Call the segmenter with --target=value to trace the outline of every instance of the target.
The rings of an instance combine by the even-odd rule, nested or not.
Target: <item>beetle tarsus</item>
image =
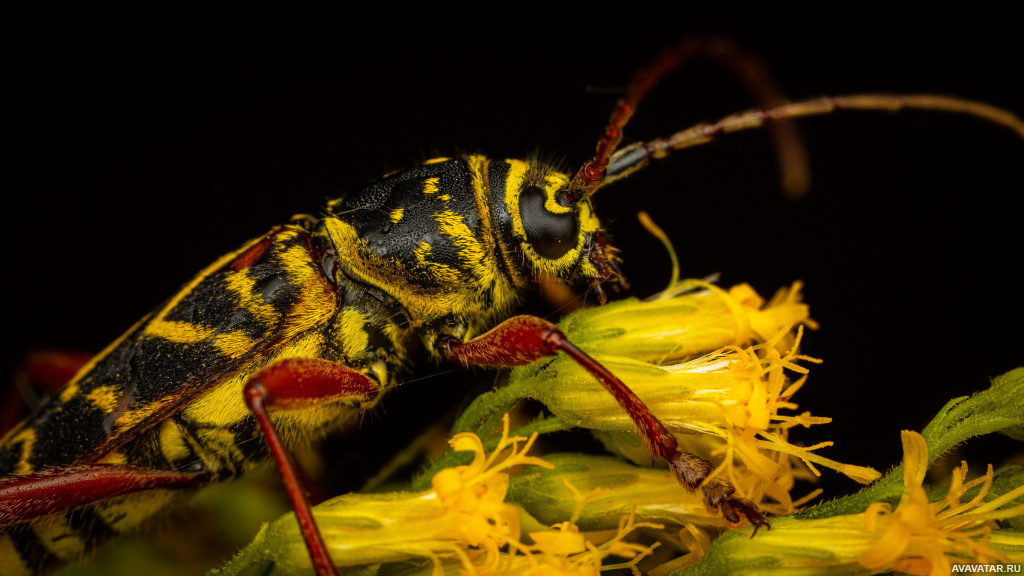
[[[752,538],[762,526],[770,530],[771,526],[757,506],[752,502],[744,498],[731,495],[723,500],[720,504],[720,508],[725,519],[730,526],[735,527],[740,526],[745,518],[753,527]]]
[[[680,483],[692,492],[699,488],[703,493],[706,508],[711,511],[720,510],[725,521],[732,527],[739,527],[745,519],[754,527],[754,534],[761,526],[771,527],[758,507],[749,500],[736,495],[736,488],[729,482],[719,478],[708,478],[714,469],[709,462],[697,456],[678,450],[667,460]]]

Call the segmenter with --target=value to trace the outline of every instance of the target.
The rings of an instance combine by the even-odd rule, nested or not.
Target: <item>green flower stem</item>
[[[991,387],[972,396],[956,398],[948,402],[922,432],[929,449],[928,461],[929,466],[951,448],[973,437],[996,432],[1024,429],[1024,403],[1020,402],[1024,394],[1024,368],[1018,368],[993,379]],[[863,491],[819,505],[796,514],[795,518],[806,519],[823,518],[837,515],[857,513],[866,509],[873,502],[892,499],[906,493],[903,484],[904,468],[902,463],[892,469],[879,480]]]
[[[266,558],[263,551],[266,546],[266,538],[270,524],[264,524],[252,541],[221,568],[213,569],[208,572],[207,576],[266,576],[273,567],[273,561]]]

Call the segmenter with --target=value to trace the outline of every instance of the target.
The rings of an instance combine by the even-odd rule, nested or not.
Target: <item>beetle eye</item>
[[[576,214],[572,212],[558,214],[548,211],[544,206],[546,198],[545,192],[540,187],[528,186],[522,192],[519,199],[520,214],[527,239],[535,251],[543,258],[556,259],[564,255],[577,245],[579,226]]]

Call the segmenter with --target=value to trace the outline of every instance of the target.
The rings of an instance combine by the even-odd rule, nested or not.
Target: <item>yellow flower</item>
[[[727,533],[717,539],[691,573],[696,574],[734,573],[749,576],[780,576],[796,574],[875,574],[893,571],[918,575],[949,575],[953,564],[1006,562],[1011,560],[997,546],[1007,551],[1022,549],[1023,540],[1015,530],[994,530],[994,521],[1024,515],[1024,505],[999,509],[1024,494],[1024,486],[1011,490],[988,502],[983,502],[994,477],[991,466],[985,476],[970,482],[964,482],[967,470],[965,463],[954,473],[952,485],[944,498],[930,503],[921,485],[927,465],[927,446],[923,437],[915,432],[902,432],[905,457],[904,481],[906,493],[893,512],[885,503],[871,503],[863,513],[808,519],[791,516],[773,519],[771,531],[760,532],[752,539],[739,532]],[[969,501],[961,502],[965,492],[977,488],[977,492]]]
[[[470,433],[457,434],[449,441],[454,450],[473,452],[471,464],[443,469],[432,477],[432,490],[417,493],[357,494],[336,498],[314,508],[315,516],[333,559],[339,567],[427,559],[433,563],[433,575],[441,576],[445,564],[458,563],[466,575],[487,576],[494,574],[501,558],[500,549],[507,545],[517,547],[520,535],[520,521],[517,509],[504,501],[509,483],[508,468],[522,465],[552,466],[543,460],[525,455],[536,438],[509,437],[506,414],[502,437],[496,449],[486,456],[480,438]],[[288,515],[265,530],[250,547],[275,562],[281,571],[289,574],[310,572],[312,567],[293,515]]]
[[[816,474],[815,464],[833,468],[864,484],[880,477],[874,469],[845,465],[817,455],[814,451],[832,443],[799,448],[785,440],[789,428],[830,422],[829,418],[783,413],[797,408],[790,398],[804,384],[808,370],[798,363],[820,361],[797,353],[803,324],[815,326],[800,295],[801,282],[779,291],[768,304],[749,285],[741,284],[725,290],[702,280],[674,281],[669,289],[647,301],[628,300],[577,312],[559,324],[568,337],[623,380],[671,431],[691,435],[680,439],[684,448],[701,454],[724,457],[724,467],[715,474],[725,474],[748,498],[757,496],[743,486],[772,481],[790,473],[787,457],[799,458]],[[527,389],[522,395],[541,400],[555,415],[568,423],[601,431],[618,433],[634,431],[630,418],[591,376],[568,359],[560,357],[550,362],[514,370],[511,384]],[[648,452],[637,437],[601,438],[638,463],[644,463]],[[733,467],[733,459],[737,457],[758,481],[744,481]],[[773,497],[789,501],[787,490],[774,487]],[[785,370],[801,375],[797,382],[789,383]],[[753,340],[761,344],[746,347]]]
[[[986,475],[966,483],[967,468],[966,461],[954,472],[949,492],[943,500],[930,503],[921,484],[927,469],[928,448],[923,437],[916,432],[904,431],[902,435],[904,450],[904,484],[907,491],[894,511],[885,503],[873,503],[864,514],[865,530],[878,536],[878,542],[860,557],[860,564],[873,569],[888,567],[897,571],[918,575],[950,574],[952,564],[1008,562],[1009,558],[989,545],[994,521],[1024,514],[1024,505],[998,510],[1000,506],[1024,494],[1024,485],[986,503],[982,501],[992,483],[993,471],[990,464]],[[969,502],[961,502],[962,495],[980,483],[980,490]]]
[[[663,243],[672,261],[672,273],[668,289],[652,297],[645,304],[656,304],[647,314],[635,319],[614,317],[614,312],[603,318],[600,312],[590,317],[606,326],[615,326],[632,321],[640,322],[650,329],[647,334],[637,334],[641,340],[636,343],[641,350],[653,351],[654,343],[661,337],[667,336],[674,344],[673,355],[648,359],[659,364],[694,357],[725,346],[745,346],[755,339],[766,341],[787,325],[804,324],[816,329],[817,324],[809,318],[808,306],[801,302],[802,282],[797,281],[788,289],[780,289],[768,304],[747,284],[739,284],[726,291],[705,280],[679,280],[679,264],[674,248],[664,231],[656,225],[646,212],[639,212],[639,220],[646,229]],[[791,338],[787,335],[787,341],[780,343],[789,349],[793,348]],[[685,344],[681,343],[678,334],[685,334]],[[624,354],[637,358],[632,349]],[[621,342],[614,349],[622,353]],[[634,307],[627,303],[623,306],[628,309]],[[658,303],[665,308],[658,309]],[[571,316],[568,323],[571,330]]]
[[[635,522],[635,509],[627,516],[622,518],[614,534],[598,545],[587,539],[576,524],[586,503],[604,493],[602,489],[594,490],[584,497],[568,480],[563,480],[564,486],[570,490],[576,498],[576,506],[569,520],[555,524],[549,530],[530,532],[533,545],[520,545],[516,547],[521,554],[510,557],[498,572],[496,576],[597,576],[600,571],[624,568],[631,568],[636,576],[640,573],[635,567],[638,562],[659,545],[645,546],[624,541],[626,537],[637,528],[662,529],[663,525]],[[602,566],[602,561],[611,555],[630,560],[623,564]]]
[[[631,298],[595,308],[578,311],[562,321],[559,325],[572,341],[594,355],[609,354],[657,364],[665,364],[693,358],[727,346],[746,346],[755,340],[764,341],[775,335],[784,327],[802,324],[817,327],[810,318],[808,306],[801,302],[801,282],[795,282],[789,289],[783,288],[768,303],[747,284],[741,284],[725,290],[706,281],[690,279],[674,283],[666,290],[644,301]],[[779,345],[793,344],[791,338]]]
[[[798,362],[817,361],[796,352],[803,329],[799,327],[789,350],[780,354],[780,342],[790,333],[790,326],[784,326],[775,336],[758,345],[745,348],[729,346],[702,357],[678,364],[657,366],[641,360],[597,353],[594,357],[624,381],[679,440],[683,449],[723,462],[713,475],[724,475],[746,497],[758,502],[765,491],[780,504],[769,511],[778,514],[790,513],[794,507],[788,492],[792,487],[791,458],[802,461],[816,475],[815,464],[832,468],[864,484],[879,478],[879,473],[871,468],[847,465],[815,454],[815,450],[832,444],[828,442],[802,448],[787,442],[789,428],[830,422],[829,418],[793,413],[797,407],[791,398],[805,382],[807,370]],[[560,357],[543,366],[516,370],[509,388],[519,386],[526,390],[515,394],[536,398],[566,423],[598,430],[600,439],[639,464],[649,461],[648,449],[634,433],[634,424],[616,401],[571,360]],[[795,383],[788,380],[786,371],[802,375]]]

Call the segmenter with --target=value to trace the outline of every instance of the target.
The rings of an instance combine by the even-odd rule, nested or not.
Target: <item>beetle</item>
[[[552,201],[553,199],[556,203],[557,201],[558,200],[554,197],[549,195],[547,198],[546,202]],[[580,184],[580,187],[584,187],[582,188],[585,189],[591,184],[587,184],[585,180],[584,182]],[[240,253],[244,256],[247,252]],[[255,246],[259,246],[258,244]],[[400,222],[400,217],[399,220]],[[593,252],[596,253],[598,252]]]

